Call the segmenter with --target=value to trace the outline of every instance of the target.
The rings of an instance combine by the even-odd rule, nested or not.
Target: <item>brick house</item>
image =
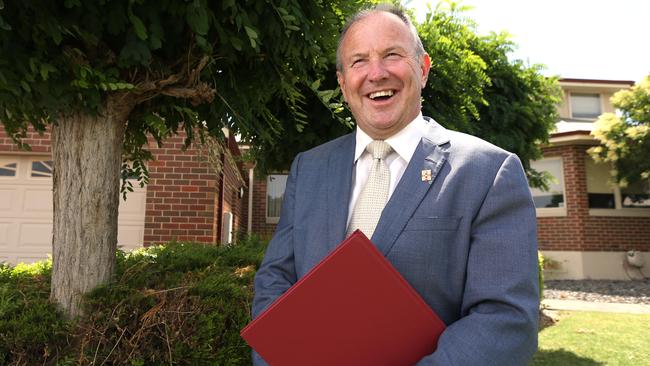
[[[213,144],[195,144],[186,149],[183,148],[184,133],[166,140],[160,149],[154,142],[149,147],[155,159],[148,164],[151,182],[145,187],[136,189],[127,195],[127,200],[120,202],[118,225],[118,245],[127,249],[173,240],[212,243],[231,242],[242,221],[246,202],[245,187],[239,149],[233,136],[228,136],[224,146]],[[52,172],[50,134],[46,132],[42,136],[32,131],[24,141],[31,146],[31,152],[20,150],[7,135],[4,129],[0,124],[0,262],[5,261],[9,263],[29,262],[45,258],[51,250],[52,212]]]
[[[563,79],[559,82],[564,92],[563,101],[558,107],[560,119],[548,145],[543,148],[543,159],[531,163],[534,167],[550,172],[556,179],[548,193],[532,189],[537,208],[538,224],[538,239],[541,250],[550,261],[545,272],[547,278],[578,279],[588,278],[599,279],[622,279],[639,278],[650,275],[650,187],[647,182],[622,188],[609,184],[611,167],[605,164],[595,163],[586,151],[599,143],[590,135],[593,128],[593,123],[601,113],[615,112],[609,98],[617,91],[632,86],[633,81]],[[626,257],[628,251],[634,251],[648,264],[640,270],[628,264]]]
[[[531,189],[537,209],[539,248],[550,262],[545,275],[551,279],[582,279],[586,278],[617,279],[639,278],[642,274],[639,270],[628,265],[626,258],[627,251],[636,251],[648,264],[642,269],[646,276],[650,275],[650,191],[648,184],[624,188],[614,187],[608,184],[610,173],[609,167],[594,163],[587,153],[587,149],[598,144],[590,134],[595,120],[602,113],[614,111],[609,99],[618,90],[630,87],[634,83],[630,81],[563,79],[559,82],[564,91],[563,101],[558,107],[560,118],[549,144],[543,148],[543,159],[531,163],[534,168],[551,173],[555,179],[549,192]],[[271,235],[279,217],[279,206],[286,181],[286,172],[250,179],[251,195],[254,206],[248,228],[249,232]]]

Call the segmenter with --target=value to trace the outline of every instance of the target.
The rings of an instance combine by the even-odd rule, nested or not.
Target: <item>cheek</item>
[[[356,76],[351,72],[344,78],[340,79],[339,84],[346,100],[350,98],[356,98],[363,80],[361,77]]]

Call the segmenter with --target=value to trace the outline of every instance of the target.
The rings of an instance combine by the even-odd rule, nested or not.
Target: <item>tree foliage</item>
[[[432,59],[432,66],[427,86],[423,92],[423,112],[448,128],[480,137],[518,155],[522,162],[532,186],[545,187],[545,176],[531,169],[529,162],[541,157],[540,145],[548,141],[549,134],[558,118],[556,106],[561,99],[561,90],[555,77],[547,78],[541,74],[542,65],[527,66],[520,60],[509,60],[508,56],[515,46],[506,32],[490,34],[486,36],[478,35],[475,22],[463,15],[466,8],[452,2],[443,2],[427,15],[426,19],[418,28],[425,47]]]
[[[614,169],[614,180],[622,185],[650,179],[650,74],[629,89],[619,91],[612,96],[611,100],[612,104],[620,113],[606,113],[600,116],[595,123],[595,128],[592,134],[602,145],[590,149],[590,154],[596,161],[611,163]]]
[[[125,140],[126,159],[140,161],[149,156],[142,148],[149,134],[160,142],[183,126],[190,141],[198,129],[220,137],[222,127],[227,127],[252,143],[270,143],[280,136],[285,119],[297,124],[305,123],[305,92],[312,92],[310,86],[330,63],[328,50],[334,49],[339,25],[347,14],[358,7],[357,2],[337,1],[255,0],[246,2],[197,0],[127,1],[30,1],[5,3],[0,0],[0,52],[7,56],[0,58],[0,118],[11,136],[19,143],[30,125],[42,132],[49,124],[74,111],[96,113],[109,95],[117,96],[129,111]],[[144,170],[144,164],[135,164],[138,169]]]
[[[545,78],[540,72],[542,67],[538,65],[527,66],[520,60],[509,61],[508,56],[515,46],[506,33],[479,36],[474,22],[463,15],[466,8],[451,2],[443,2],[433,9],[417,27],[424,46],[433,61],[427,84],[422,93],[423,101],[423,114],[432,117],[447,128],[476,135],[518,155],[527,171],[532,186],[544,186],[544,177],[530,168],[529,161],[541,157],[540,145],[548,141],[549,133],[557,119],[556,104],[560,102],[561,94],[556,78]],[[353,127],[348,108],[333,115],[316,97],[310,96],[306,109],[310,118],[299,130],[294,128],[295,123],[285,122],[282,137],[277,143],[259,146],[269,157],[261,167],[272,170],[286,170],[294,154],[351,131]],[[321,87],[334,89],[326,95],[333,108],[338,108],[340,99],[334,75],[335,66],[330,64],[330,70],[323,78]]]

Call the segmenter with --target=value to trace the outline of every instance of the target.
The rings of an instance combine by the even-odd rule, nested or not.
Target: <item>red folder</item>
[[[446,326],[425,302],[361,231],[356,231],[280,297],[264,312],[241,331],[241,335],[248,343],[270,366],[368,365],[411,366],[436,349],[438,338]]]

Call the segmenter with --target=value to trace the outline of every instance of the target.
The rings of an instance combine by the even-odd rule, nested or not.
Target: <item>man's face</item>
[[[415,41],[407,26],[396,15],[385,12],[377,12],[366,17],[351,26],[341,44],[341,54],[342,70],[337,73],[337,78],[345,99],[349,106],[359,127],[373,139],[385,139],[400,131],[419,114],[421,107],[421,89],[425,86],[430,66],[430,60],[426,54],[418,60],[415,54]]]

